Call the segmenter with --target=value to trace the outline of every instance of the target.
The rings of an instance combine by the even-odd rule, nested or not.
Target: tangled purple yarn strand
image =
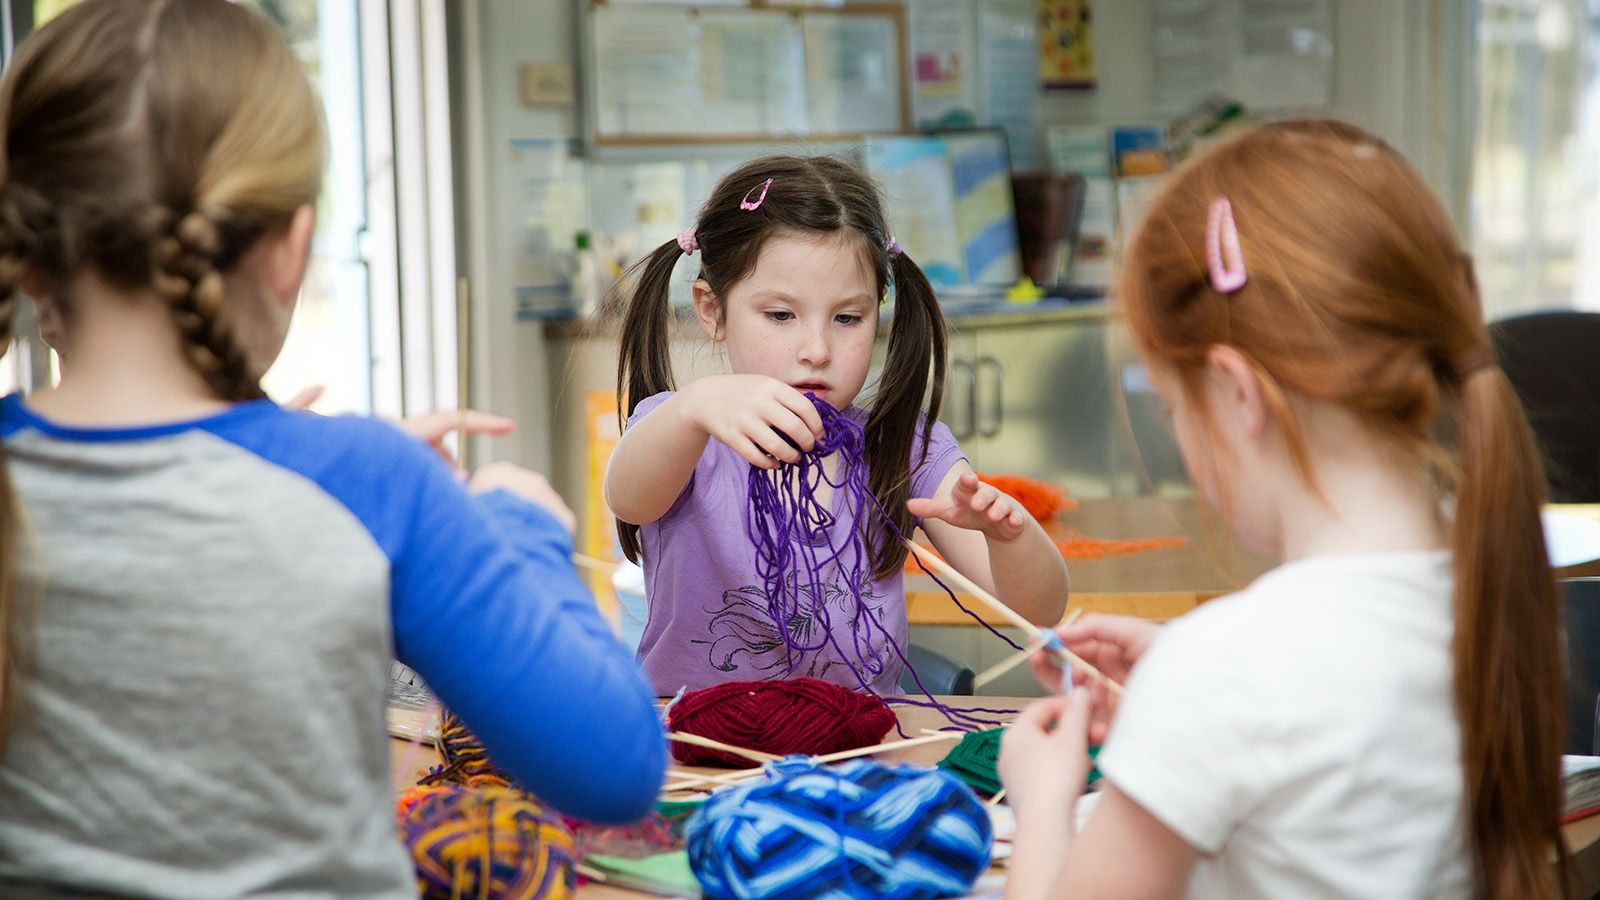
[[[895,537],[904,537],[870,489],[866,464],[864,431],[859,423],[813,395],[807,394],[824,422],[824,434],[811,450],[803,452],[798,463],[769,470],[752,466],[748,478],[750,505],[745,529],[755,551],[755,566],[778,637],[783,643],[787,668],[794,671],[798,655],[831,646],[852,672],[862,689],[873,693],[870,683],[888,664],[876,648],[878,634],[909,671],[924,698],[892,698],[890,702],[938,709],[955,726],[966,728],[990,727],[997,722],[971,713],[1004,714],[1014,710],[950,708],[934,699],[892,636],[861,596],[870,576],[864,529],[870,503]],[[825,573],[836,566],[850,601],[851,648],[841,647],[831,626],[832,620],[827,601]],[[968,615],[1015,648],[1019,646],[962,605],[948,586],[930,572],[926,573]],[[834,527],[842,514],[852,524],[842,547],[834,544]],[[818,501],[816,495],[824,483],[831,489],[833,508]],[[822,462],[837,452],[838,464],[831,478]]]

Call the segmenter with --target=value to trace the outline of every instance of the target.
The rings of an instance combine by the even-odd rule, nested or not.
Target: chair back
[[[1522,405],[1541,450],[1551,502],[1567,503],[1600,503],[1600,313],[1569,311],[1548,311],[1513,317],[1489,324],[1489,334],[1499,362]]]
[[[1560,581],[1560,587],[1564,606],[1568,720],[1567,754],[1600,756],[1600,748],[1597,744],[1597,703],[1600,699],[1600,578],[1579,578]]]
[[[944,695],[973,695],[975,674],[973,670],[921,645],[912,643],[907,646],[906,655],[910,666],[901,674],[901,688],[908,693],[919,693],[916,678],[920,678],[922,686],[929,694]]]

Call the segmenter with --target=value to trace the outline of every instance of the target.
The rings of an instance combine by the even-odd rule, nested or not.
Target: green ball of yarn
[[[961,740],[937,765],[960,778],[975,790],[990,795],[997,793],[1001,788],[997,767],[1003,727],[965,733]],[[1092,784],[1102,777],[1097,767],[1091,768],[1086,784]],[[1091,760],[1097,759],[1100,746],[1092,746],[1088,752]]]

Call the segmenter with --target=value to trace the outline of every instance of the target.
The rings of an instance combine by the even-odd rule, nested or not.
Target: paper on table
[[[605,874],[608,883],[665,896],[700,897],[699,885],[690,868],[686,851],[677,851],[637,859],[599,854],[586,856],[584,862]]]
[[[1541,516],[1545,535],[1550,565],[1557,568],[1569,566],[1600,558],[1600,522],[1583,516],[1554,510],[1544,510]]]

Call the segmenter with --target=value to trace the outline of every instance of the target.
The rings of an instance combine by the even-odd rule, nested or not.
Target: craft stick
[[[853,750],[842,751],[822,756],[811,757],[810,761],[814,763],[827,763],[915,746],[951,740],[959,740],[966,732],[941,732],[935,734],[889,742]]]
[[[1004,798],[1006,794],[1006,789],[1002,787],[1001,789],[988,800],[986,805],[990,807],[998,806],[999,804]]]
[[[1101,679],[1114,694],[1122,695],[1123,687],[1063,645],[1051,630],[1034,625],[1018,613],[978,586],[942,559],[911,541],[904,541],[910,550],[926,565],[942,574],[982,603],[1023,631],[1047,641],[1046,647],[1052,653],[1067,660]]]
[[[974,689],[982,687],[1029,658],[1033,653],[1047,646],[1046,642],[1042,639],[1036,639],[1021,651],[1010,656],[1006,659],[985,670],[974,679],[973,685]]]
[[[603,575],[610,576],[618,566],[614,563],[581,553],[573,553],[571,558],[575,565],[595,571]]]
[[[980,673],[974,680],[974,689],[984,686],[1028,658],[1035,652],[1048,645],[1044,638],[1038,638],[1018,653]],[[1082,613],[1081,607],[1071,611],[1057,627],[1063,628],[1072,624]]]
[[[666,737],[671,741],[722,751],[761,763],[779,760],[780,756],[762,751],[744,748],[694,734],[678,732],[667,732]]]
[[[732,773],[694,776],[675,783],[663,785],[660,793],[671,793],[679,791],[698,789],[710,785],[724,785],[735,784],[758,777],[764,773],[763,768]]]

